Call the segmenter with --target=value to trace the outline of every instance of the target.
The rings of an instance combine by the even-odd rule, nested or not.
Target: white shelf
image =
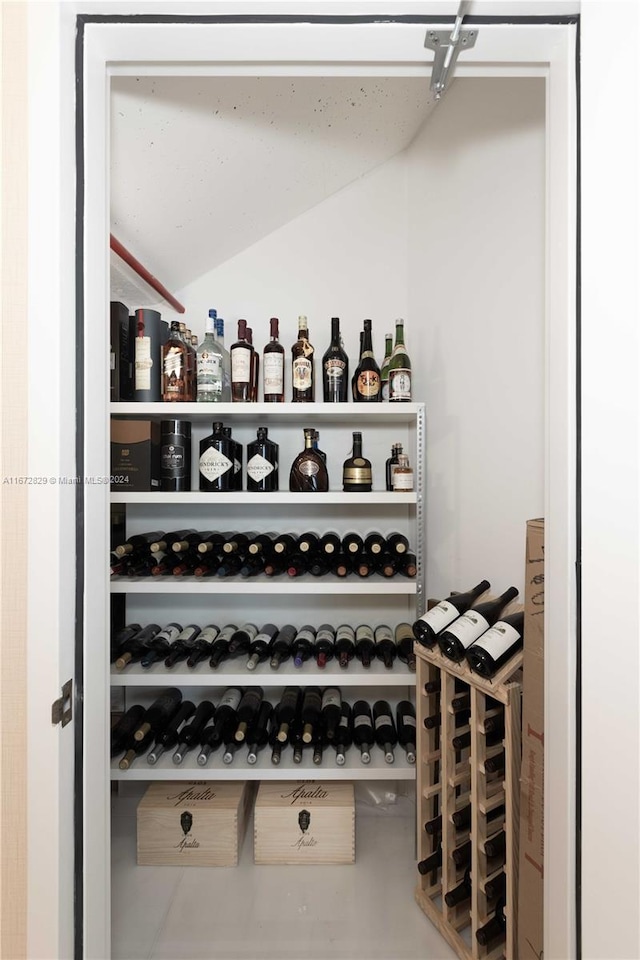
[[[277,671],[270,668],[268,660],[260,663],[254,672],[240,666],[245,659],[237,659],[233,661],[224,661],[216,670],[210,667],[206,659],[190,670],[183,663],[167,669],[161,661],[143,669],[138,662],[119,671],[111,667],[111,682],[112,686],[155,687],[171,684],[181,688],[209,686],[244,686],[248,683],[271,687],[317,685],[323,686],[334,682],[342,688],[353,687],[378,686],[392,687],[413,686],[415,682],[415,672],[410,671],[403,662],[396,660],[393,669],[388,669],[377,659],[369,669],[362,668],[359,662],[352,661],[347,669],[342,669],[334,658],[324,669],[318,668],[315,662],[308,661],[299,669],[292,666],[291,660],[284,664]]]
[[[258,780],[295,780],[300,779],[339,780],[416,780],[416,767],[407,763],[404,749],[399,746],[395,748],[395,763],[386,764],[381,750],[376,746],[371,747],[371,761],[368,765],[361,762],[359,749],[353,746],[347,751],[344,766],[338,766],[335,762],[335,752],[333,747],[325,748],[322,765],[315,765],[312,758],[313,750],[306,747],[301,764],[295,764],[292,759],[293,753],[290,745],[284,748],[280,765],[271,764],[271,749],[268,745],[258,753],[257,763],[250,765],[245,760],[247,750],[244,745],[239,748],[232,763],[227,765],[222,762],[223,747],[219,748],[210,758],[207,766],[201,767],[195,762],[200,749],[194,748],[179,767],[173,763],[171,757],[172,751],[163,754],[155,765],[148,765],[146,755],[136,758],[129,770],[120,770],[117,756],[111,764],[111,779],[126,781],[196,780],[201,781],[218,780],[233,781]]]
[[[211,493],[196,491],[175,493],[171,492],[112,492],[110,498],[112,503],[133,504],[210,504],[225,505],[232,504],[251,505],[258,504],[262,506],[280,505],[295,506],[307,504],[323,505],[360,506],[391,505],[398,506],[416,504],[418,494],[414,492],[396,493],[385,491],[375,491],[368,493],[346,493],[342,491],[331,491],[327,493],[297,493],[282,490],[269,493],[257,493],[242,491],[223,493]]]
[[[260,402],[254,403],[131,403],[118,402],[109,404],[110,415],[115,416],[138,416],[164,418],[186,417],[209,421],[221,420],[229,416],[250,418],[255,421],[259,418],[262,422],[275,422],[294,418],[301,426],[320,420],[324,422],[356,422],[378,424],[387,420],[399,423],[415,423],[416,414],[425,408],[423,403],[376,403],[368,404],[346,403],[285,403],[277,404]]]
[[[332,596],[363,595],[415,595],[417,591],[415,580],[409,580],[402,577],[385,578],[375,575],[365,579],[357,578],[352,575],[345,578],[330,576],[317,578],[307,575],[294,578],[282,576],[267,578],[263,576],[245,579],[229,578],[181,578],[171,577],[149,578],[115,578],[110,581],[111,594],[187,595],[191,594],[244,595],[328,595]]]

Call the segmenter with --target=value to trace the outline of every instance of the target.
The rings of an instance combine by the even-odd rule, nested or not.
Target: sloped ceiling
[[[113,78],[111,112],[111,231],[168,289],[176,291],[395,155],[410,143],[432,109],[428,78],[139,77]]]

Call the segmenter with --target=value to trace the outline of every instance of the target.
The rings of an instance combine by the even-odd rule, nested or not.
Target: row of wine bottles
[[[364,538],[355,532],[342,537],[332,532],[322,535],[309,533],[298,536],[291,534],[266,534],[184,530],[167,533],[156,531],[137,535],[116,546],[111,556],[111,573],[115,575],[135,576],[192,575],[198,578],[214,576],[223,577],[237,575],[246,578],[261,574],[271,577],[285,573],[292,578],[307,573],[317,576],[329,574],[345,577],[352,573],[364,578],[376,573],[388,578],[399,574],[413,579],[417,573],[416,556],[408,550],[408,539],[397,532],[386,537],[374,532]]]
[[[486,678],[492,678],[499,668],[523,646],[524,611],[505,613],[508,606],[518,595],[518,588],[510,587],[497,598],[478,600],[490,587],[488,580],[483,580],[470,590],[452,595],[435,606],[414,623],[413,628],[417,642],[430,649],[438,645],[444,656],[455,662],[466,660],[473,671]]]
[[[122,755],[118,766],[127,770],[137,757],[147,754],[147,762],[154,766],[163,753],[173,750],[172,760],[177,765],[181,764],[189,753],[198,750],[196,757],[199,766],[206,766],[211,754],[223,746],[223,763],[231,764],[237,751],[244,743],[248,748],[246,762],[254,765],[260,751],[270,745],[272,764],[279,765],[283,749],[290,745],[294,763],[302,763],[304,748],[312,748],[314,765],[322,764],[325,749],[330,746],[335,749],[335,762],[344,765],[346,752],[352,744],[359,748],[361,763],[370,764],[372,747],[377,744],[384,753],[385,761],[390,764],[395,760],[394,749],[399,743],[404,749],[408,763],[415,764],[415,709],[410,701],[402,700],[396,705],[395,720],[388,701],[378,700],[371,706],[364,700],[356,700],[353,706],[343,700],[339,687],[286,687],[276,705],[266,701],[261,686],[243,688],[228,687],[217,705],[207,699],[197,704],[183,698],[181,691],[174,687],[164,690],[147,709],[135,703],[123,715],[111,730],[111,757]]]
[[[253,672],[259,664],[268,660],[272,670],[292,658],[295,668],[301,668],[305,662],[314,660],[321,670],[335,657],[341,668],[346,669],[352,659],[357,658],[364,668],[369,668],[374,657],[382,662],[389,670],[397,659],[407,664],[408,670],[415,671],[414,637],[410,623],[400,623],[394,629],[385,624],[376,626],[341,624],[336,628],[326,623],[316,627],[307,623],[298,629],[290,623],[280,628],[269,622],[260,628],[254,623],[228,624],[221,629],[216,624],[208,624],[202,630],[197,624],[190,624],[183,628],[180,623],[172,622],[162,627],[153,623],[143,627],[138,623],[130,623],[111,637],[111,659],[117,670],[123,670],[129,664],[139,662],[144,669],[162,661],[168,669],[184,661],[190,669],[207,659],[214,670],[227,660],[246,656],[245,668]]]
[[[141,401],[254,402],[260,398],[267,402],[283,402],[288,395],[285,350],[279,339],[279,318],[269,318],[270,337],[261,354],[253,345],[253,330],[244,318],[237,320],[237,339],[227,351],[224,342],[224,322],[212,307],[205,321],[205,336],[200,344],[184,322],[174,321],[168,327],[155,310],[138,309],[131,319],[124,304],[112,303],[111,358],[112,380],[112,399]],[[381,366],[376,362],[372,337],[372,321],[365,318],[360,336],[360,355],[355,371],[349,381],[349,358],[343,346],[338,316],[331,319],[331,341],[322,359],[322,392],[324,402],[348,402],[350,393],[354,402],[411,401],[411,364],[404,342],[404,320],[395,321],[395,346],[392,333],[385,334],[385,355]],[[315,402],[316,396],[315,350],[309,339],[309,325],[306,315],[298,316],[298,337],[291,347],[291,401],[296,402]]]

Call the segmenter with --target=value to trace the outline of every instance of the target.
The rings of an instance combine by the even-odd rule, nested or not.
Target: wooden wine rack
[[[442,815],[442,867],[420,878],[414,895],[420,907],[463,960],[515,960],[517,949],[517,888],[521,742],[521,652],[511,658],[489,682],[472,672],[466,663],[457,664],[443,656],[437,646],[431,650],[417,643],[414,647],[417,661],[417,847],[419,860],[425,859],[438,848],[439,837],[426,834],[424,823]],[[506,938],[485,948],[476,940],[476,931],[494,915],[484,890],[485,883],[502,870],[506,876],[505,914],[506,920]],[[456,866],[451,852],[471,839],[471,899],[452,908],[445,903],[444,894],[462,882],[466,868]],[[505,864],[489,873],[483,844],[502,823],[506,836]],[[499,701],[504,712],[504,741],[487,748],[484,726],[485,719],[501,709],[487,707],[487,696]],[[470,695],[470,721],[468,727],[456,728],[452,699],[463,694],[456,690],[456,679],[467,685]],[[457,830],[450,816],[467,803],[471,803],[471,822],[469,831]],[[506,752],[504,770],[500,775],[486,774],[484,765],[487,758],[502,751]],[[471,746],[457,752],[452,745],[452,737],[469,729],[471,733]],[[504,820],[497,819],[487,824],[487,814],[503,804],[505,809]],[[440,728],[425,729],[424,718],[440,713]],[[426,682],[439,683],[439,691],[429,694],[425,693]]]

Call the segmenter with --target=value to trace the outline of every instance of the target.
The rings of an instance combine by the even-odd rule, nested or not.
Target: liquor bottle
[[[247,654],[251,644],[258,634],[258,628],[255,624],[247,622],[234,632],[229,642],[229,657],[233,658]]]
[[[371,320],[365,318],[361,357],[355,373],[355,392],[354,401],[359,402],[381,402],[381,390],[380,369],[375,359],[372,344]]]
[[[142,628],[139,623],[130,623],[116,633],[112,635],[110,643],[110,659],[113,664],[120,654],[126,650],[133,639],[139,633]]]
[[[221,402],[223,390],[223,356],[221,348],[215,338],[215,310],[209,310],[209,314],[205,321],[205,337],[196,352],[196,377],[197,383],[196,402]]]
[[[258,664],[266,660],[270,650],[271,645],[275,637],[278,633],[278,627],[271,623],[266,623],[250,643],[249,652],[250,655],[247,661],[246,668],[251,671],[255,670]]]
[[[491,679],[500,667],[522,647],[523,641],[524,613],[520,611],[505,616],[496,623],[468,648],[466,652],[466,658],[472,670],[485,678]]]
[[[346,750],[350,747],[352,740],[352,711],[349,703],[343,701],[341,707],[341,714],[334,741],[334,745],[336,750],[336,764],[340,766],[344,766]]]
[[[199,450],[199,490],[206,492],[225,492],[232,490],[232,482],[234,465],[232,445],[223,432],[224,428],[222,422],[217,421],[212,424],[212,434],[200,441]]]
[[[385,538],[380,534],[376,532],[372,532],[365,537],[363,546],[366,553],[374,559],[380,555],[385,550],[386,544]]]
[[[257,715],[263,698],[263,689],[260,687],[247,687],[244,692],[237,709],[237,724],[234,736],[235,743],[243,742],[249,727]]]
[[[332,555],[338,552],[341,547],[341,538],[336,532],[327,532],[320,538],[319,547],[319,552]]]
[[[110,748],[111,757],[115,757],[117,754],[122,753],[134,732],[140,725],[145,713],[145,708],[141,705],[137,704],[130,707],[112,728],[110,734],[111,741]]]
[[[189,651],[186,666],[192,669],[200,662],[210,656],[211,648],[213,643],[220,632],[219,626],[212,624],[208,624],[195,638]]]
[[[179,322],[180,334],[187,349],[186,362],[186,392],[185,399],[189,402],[195,401],[196,395],[196,362],[197,364],[196,352],[192,345],[190,331],[188,331],[185,323]]]
[[[155,765],[163,753],[176,747],[178,743],[178,732],[183,723],[184,723],[192,717],[196,708],[194,703],[188,700],[183,700],[174,716],[164,728],[156,735],[155,742],[151,750],[147,756],[147,763],[151,765]]]
[[[229,354],[224,345],[224,319],[216,316],[214,319],[217,342],[221,350],[223,359],[223,379],[222,402],[231,402],[231,379],[230,358]]]
[[[174,687],[165,689],[162,694],[157,697],[146,711],[143,721],[134,733],[134,740],[142,741],[150,731],[154,734],[166,725],[172,718],[176,712],[182,700],[182,694],[180,690]]]
[[[344,669],[348,668],[349,661],[355,656],[355,631],[349,624],[343,624],[337,627],[335,638],[335,653],[338,659],[339,666]]]
[[[326,466],[327,457],[325,452],[319,448],[319,439],[320,437],[319,432],[316,428],[314,431],[313,448],[322,458]]]
[[[229,623],[220,632],[210,647],[210,655],[209,664],[211,668],[216,669],[220,663],[228,658],[229,644],[231,637],[238,628],[235,624]]]
[[[473,588],[463,593],[453,594],[446,599],[441,601],[412,625],[416,641],[431,649],[437,642],[437,634],[448,627],[457,617],[469,609],[476,599],[490,587],[490,583],[484,579]]]
[[[286,569],[288,576],[292,578],[304,575],[309,569],[309,559],[303,554],[299,553],[295,553],[288,560]]]
[[[320,455],[313,449],[314,433],[313,428],[304,428],[305,448],[293,461],[290,472],[289,487],[292,492],[327,492],[329,488],[329,479],[326,464]]]
[[[442,849],[440,845],[431,855],[421,861],[418,862],[417,867],[418,870],[421,875],[425,875],[439,868],[442,864]]]
[[[485,894],[488,900],[493,900],[499,898],[503,899],[506,895],[506,874],[503,872],[493,877],[485,882]]]
[[[500,899],[497,904],[494,916],[485,924],[476,930],[476,940],[483,946],[489,946],[492,942],[505,935],[507,921],[504,915],[504,900]]]
[[[284,690],[277,708],[279,723],[278,730],[276,736],[277,740],[282,743],[286,743],[289,734],[289,730],[299,712],[302,700],[302,693],[301,688],[293,686],[287,686]]]
[[[322,697],[321,714],[327,741],[334,741],[341,716],[341,712],[342,698],[340,689],[336,687],[328,687],[323,690]]]
[[[279,340],[279,319],[273,316],[270,320],[270,341],[265,346],[263,352],[263,402],[283,402],[285,393],[284,380],[284,349]]]
[[[181,631],[172,646],[169,654],[164,661],[165,667],[170,668],[189,657],[195,645],[197,638],[201,632],[200,627],[195,624],[190,624]]]
[[[395,402],[402,401],[406,402],[411,401],[411,363],[404,344],[404,322],[401,318],[396,323],[396,335],[394,348],[389,365],[389,402]]]
[[[409,764],[415,764],[416,760],[416,716],[414,704],[407,700],[400,700],[396,706],[396,726],[398,743],[405,749],[406,759]]]
[[[191,488],[191,423],[185,420],[175,419],[161,421],[160,487],[162,492],[189,492]]]
[[[231,381],[231,398],[233,402],[249,402],[251,393],[251,382],[253,349],[247,338],[247,323],[245,319],[238,319],[238,340],[230,347]]]
[[[518,595],[518,589],[512,586],[498,597],[492,600],[476,603],[445,629],[438,634],[438,644],[444,656],[458,663],[464,660],[467,649],[484,633],[497,622],[508,603]]]
[[[409,542],[406,536],[398,532],[394,532],[386,537],[386,551],[392,554],[403,554],[409,550]]]
[[[415,672],[416,668],[416,658],[413,650],[414,638],[411,624],[404,622],[397,625],[395,629],[394,636],[395,643],[398,659],[406,663],[410,671]]]
[[[298,539],[296,544],[298,552],[302,553],[311,557],[315,556],[319,552],[320,546],[320,538],[316,533],[308,532],[301,535]]]
[[[320,688],[316,686],[310,686],[305,688],[302,701],[301,712],[301,718],[303,726],[302,739],[303,743],[308,744],[312,742],[315,729],[320,722],[321,714],[322,700]]]
[[[373,712],[375,736],[377,745],[383,750],[386,763],[391,764],[394,762],[394,748],[397,743],[397,735],[390,706],[388,702],[384,700],[377,700],[373,706]]]
[[[383,662],[387,669],[393,669],[393,663],[397,655],[397,651],[394,639],[394,633],[389,625],[380,625],[375,628],[374,636],[376,645],[375,649],[376,657]]]
[[[270,667],[275,670],[279,668],[280,664],[289,659],[291,655],[292,644],[296,635],[296,627],[290,624],[287,624],[281,628],[271,642],[269,652],[271,656],[270,663]]]
[[[355,403],[357,399],[356,394],[356,387],[358,372],[357,367],[352,377],[351,382],[351,388],[352,398]],[[359,341],[358,358],[360,359],[363,349],[364,331],[360,331],[359,336]]]
[[[249,400],[252,402],[257,402],[258,392],[260,357],[259,352],[255,349],[253,345],[252,328],[246,327],[246,338],[251,348],[251,366],[250,377]]]
[[[180,333],[180,322],[172,321],[170,327],[170,333],[166,342],[162,347],[162,401],[167,402],[183,402],[188,400],[190,392],[190,385],[189,381],[191,361],[191,347],[187,347]]]
[[[314,349],[309,340],[307,316],[300,315],[298,319],[298,338],[292,347],[292,402],[313,402],[315,394],[314,359]]]
[[[492,858],[505,855],[506,851],[506,834],[504,830],[502,830],[485,841],[484,848],[484,852],[487,857]]]
[[[262,700],[258,713],[247,735],[247,743],[248,747],[247,762],[252,765],[256,763],[257,759],[258,753],[267,744],[269,732],[269,723],[272,715],[273,709],[270,702]]]
[[[154,531],[154,532],[136,535],[129,537],[125,543],[116,546],[113,551],[118,558],[133,555],[136,551],[148,548],[152,548],[153,543],[162,539],[166,535],[161,531]]]
[[[381,385],[381,399],[384,403],[389,400],[389,367],[393,346],[393,334],[389,333],[385,335],[385,351],[380,373]]]
[[[250,442],[247,446],[247,491],[254,492],[271,492],[279,489],[278,467],[279,463],[279,445],[268,439],[268,427],[257,427],[257,440]]]
[[[447,906],[451,908],[463,903],[471,897],[472,890],[471,885],[470,868],[466,868],[462,882],[445,894],[444,899]]]
[[[339,317],[331,317],[331,342],[323,357],[322,364],[323,388],[323,402],[348,402],[348,357],[342,345],[339,326]]]
[[[227,742],[232,739],[237,725],[237,711],[242,698],[242,691],[236,687],[228,687],[224,692],[215,712],[215,718],[212,729],[207,735],[207,742],[202,744],[201,754],[198,758],[198,764],[204,765],[211,751],[224,741]],[[199,759],[204,753],[204,760]]]
[[[375,741],[375,737],[371,712],[369,705],[365,700],[357,700],[353,705],[352,711],[353,723],[352,731],[354,744],[360,748],[360,756],[362,764],[369,764],[370,760],[370,749]]]
[[[331,625],[324,623],[319,626],[316,633],[314,650],[317,666],[323,670],[327,663],[333,658],[334,654],[335,633]]]
[[[409,463],[409,458],[406,454],[398,453],[398,463],[392,471],[392,490],[395,492],[409,492],[414,490],[414,473]]]
[[[343,464],[343,492],[370,492],[372,488],[372,475],[371,462],[362,456],[362,433],[357,431],[352,433],[353,439],[352,456],[346,459]]]
[[[371,627],[366,624],[361,624],[356,628],[355,637],[355,649],[356,655],[364,668],[370,668],[372,659],[375,654],[375,644],[374,633]]]
[[[203,700],[198,705],[192,718],[189,723],[182,727],[179,734],[179,742],[173,754],[172,758],[174,765],[180,765],[183,761],[187,754],[199,744],[202,732],[209,720],[213,717],[215,712],[213,703],[209,700]]]
[[[130,739],[126,745],[126,752],[119,762],[119,768],[123,770],[129,769],[137,756],[143,755],[150,747],[154,738],[154,732],[149,729],[141,739]]]
[[[294,665],[297,669],[302,666],[303,662],[310,658],[314,654],[316,631],[312,625],[305,625],[297,632],[291,648],[291,651],[294,658]]]
[[[385,473],[386,491],[393,491],[393,473],[399,462],[399,456],[402,451],[402,445],[397,443],[392,445],[391,456],[385,461]]]
[[[173,622],[168,624],[160,631],[156,634],[150,647],[140,660],[142,668],[148,668],[154,663],[165,658],[169,653],[170,649],[183,629],[182,625],[178,623]]]
[[[124,669],[129,663],[139,661],[150,648],[155,637],[161,629],[159,624],[149,624],[134,634],[127,642],[122,644],[118,656],[115,661],[115,668],[119,671]]]

